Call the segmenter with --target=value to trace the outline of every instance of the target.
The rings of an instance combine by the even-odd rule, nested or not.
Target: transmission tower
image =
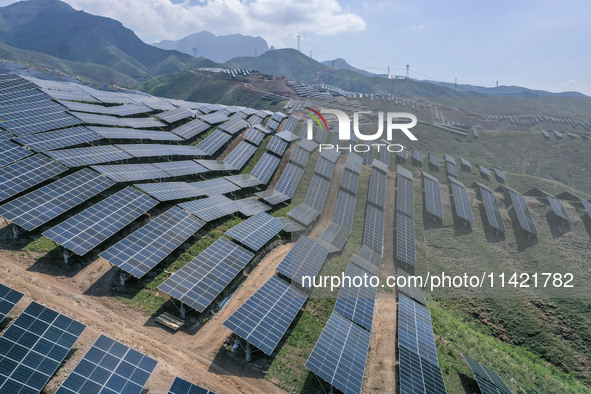
[[[410,67],[407,63],[406,68],[406,79],[409,79],[409,67]]]
[[[313,56],[312,57],[313,53],[311,50],[309,53],[309,57],[312,58]]]
[[[196,56],[197,54],[197,48],[192,48],[193,52],[193,56],[196,57],[198,56]]]
[[[296,35],[297,39],[297,50],[301,52],[301,35],[297,34],[299,35]]]

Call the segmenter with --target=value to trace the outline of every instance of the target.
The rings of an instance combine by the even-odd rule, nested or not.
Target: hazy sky
[[[242,33],[261,36],[277,48],[296,47],[296,34],[302,35],[302,50],[306,55],[312,50],[314,59],[326,61],[341,56],[354,66],[385,74],[388,65],[394,74],[403,74],[405,65],[410,64],[412,77],[454,82],[493,86],[498,79],[500,85],[516,85],[553,91],[578,90],[591,96],[591,53],[588,42],[591,35],[591,2],[583,0],[545,1],[493,1],[451,0],[443,2],[431,0],[393,1],[311,0],[300,1],[275,0],[65,0],[74,8],[117,19],[148,43],[165,39],[177,39],[202,30],[208,30],[216,34]],[[0,5],[11,4],[12,0],[0,0]]]

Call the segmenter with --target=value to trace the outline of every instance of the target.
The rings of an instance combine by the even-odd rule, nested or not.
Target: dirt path
[[[228,362],[220,349],[227,332],[221,325],[223,321],[273,274],[274,268],[288,251],[288,245],[283,245],[267,255],[251,273],[219,318],[209,322],[194,335],[183,332],[172,333],[152,323],[147,317],[117,298],[104,296],[108,291],[108,284],[113,273],[108,263],[100,258],[71,277],[45,274],[32,257],[26,258],[23,252],[0,251],[0,269],[3,274],[2,283],[26,294],[11,316],[16,316],[30,301],[34,300],[86,324],[87,328],[76,345],[76,351],[58,371],[46,388],[46,392],[54,392],[100,334],[104,334],[156,359],[159,363],[146,387],[152,393],[166,393],[175,377],[179,376],[220,393],[245,393],[278,392],[278,388],[265,380],[262,372],[242,363]]]
[[[395,291],[389,291],[378,289],[374,315],[369,355],[367,360],[363,393],[396,393],[396,377],[395,373],[396,361],[396,345],[397,307]],[[395,275],[394,254],[394,219],[395,201],[394,194],[395,179],[394,174],[390,172],[388,178],[386,200],[384,238],[384,250],[380,276],[386,276]]]

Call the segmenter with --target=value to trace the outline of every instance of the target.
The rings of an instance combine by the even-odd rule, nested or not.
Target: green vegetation
[[[23,250],[24,251],[39,253],[48,253],[54,250],[58,246],[54,242],[43,236],[41,236],[36,239],[24,247]]]

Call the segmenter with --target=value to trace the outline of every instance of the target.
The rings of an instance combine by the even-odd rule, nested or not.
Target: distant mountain
[[[235,57],[260,55],[269,50],[268,43],[261,37],[236,34],[217,36],[207,31],[203,31],[188,36],[176,41],[166,40],[154,43],[153,45],[159,48],[169,50],[174,50],[191,55],[197,54],[217,62],[225,62]]]
[[[366,76],[372,77],[377,76],[382,76],[382,75],[372,73],[368,71],[354,67],[347,63],[345,59],[337,58],[333,60],[326,61],[320,62],[324,65],[331,67],[352,71],[357,72]],[[385,73],[383,76],[386,76]]]
[[[191,56],[179,52],[160,49],[142,42],[131,30],[126,28],[119,22],[113,19],[95,16],[81,11],[77,11],[65,3],[57,0],[30,0],[18,2],[0,9],[0,42],[15,48],[42,53],[57,58],[77,63],[87,63],[107,67],[114,71],[128,76],[137,81],[147,80],[153,76],[178,72],[194,67],[200,62]]]
[[[534,90],[518,86],[509,86],[487,87],[478,86],[466,84],[462,84],[455,86],[451,83],[432,81],[425,81],[450,88],[459,91],[466,92],[470,91],[474,92],[478,92],[488,96],[497,97],[507,96],[512,97],[588,97],[581,93],[573,91],[560,92],[556,93],[542,90]]]

